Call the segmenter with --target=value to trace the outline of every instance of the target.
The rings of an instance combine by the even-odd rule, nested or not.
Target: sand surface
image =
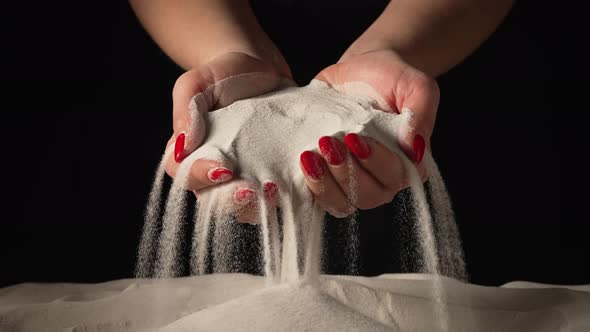
[[[243,274],[217,274],[204,276],[169,279],[125,279],[96,284],[49,284],[25,283],[0,289],[0,331],[248,331],[342,331],[436,331],[430,276],[418,274],[400,274],[372,277],[321,276],[320,285],[283,285],[266,287],[264,278]],[[451,279],[442,279],[447,295],[449,330],[454,331],[590,331],[590,286],[562,286],[513,281],[501,287],[487,287],[464,283]]]

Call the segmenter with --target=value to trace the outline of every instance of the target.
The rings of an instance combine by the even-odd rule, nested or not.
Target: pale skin
[[[387,104],[384,109],[399,111],[408,107],[414,114],[407,136],[399,142],[405,155],[414,161],[422,175],[426,176],[422,163],[423,154],[430,149],[430,138],[434,128],[439,99],[439,90],[435,78],[459,63],[477,48],[495,30],[512,6],[513,0],[397,0],[391,2],[379,17],[345,52],[337,63],[322,70],[316,77],[333,86],[339,86],[348,82],[362,82],[371,86]],[[174,176],[178,167],[178,161],[196,149],[201,143],[205,128],[198,128],[190,132],[189,104],[192,97],[219,81],[241,74],[263,72],[278,78],[267,83],[244,88],[239,81],[225,81],[230,86],[235,83],[238,96],[212,96],[206,106],[209,111],[235,99],[253,96],[273,90],[278,84],[280,77],[291,78],[290,68],[279,51],[257,22],[247,0],[130,0],[133,9],[148,32],[165,52],[187,72],[178,79],[173,90],[173,123],[174,133],[167,144],[181,147],[167,163],[167,174]],[[320,139],[318,152],[306,151],[301,154],[301,168],[314,199],[328,212],[338,217],[346,216],[358,209],[371,209],[391,201],[408,183],[401,157],[370,137],[350,135],[344,139],[333,137]],[[188,188],[198,194],[200,190],[225,181],[241,181],[231,170],[233,166],[210,160],[197,160],[192,164]],[[256,191],[264,189],[268,200],[276,202],[276,192],[271,183],[260,189],[242,181],[234,197],[240,221],[250,222],[256,219]],[[349,200],[348,168],[341,158],[351,158],[358,192],[354,201]]]

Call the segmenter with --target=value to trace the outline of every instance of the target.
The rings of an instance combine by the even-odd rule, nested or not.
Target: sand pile
[[[217,274],[171,279],[126,279],[97,284],[22,284],[0,289],[0,331],[263,331],[440,331],[437,320],[433,315],[434,300],[429,289],[432,279],[431,275],[411,274],[387,275],[371,278],[359,277],[321,276],[319,288],[280,285],[268,288],[263,277],[240,274]],[[442,278],[441,284],[446,290],[449,331],[488,331],[551,332],[558,331],[585,332],[590,330],[590,286],[562,286],[517,282],[498,287],[487,287],[464,283],[453,279]]]

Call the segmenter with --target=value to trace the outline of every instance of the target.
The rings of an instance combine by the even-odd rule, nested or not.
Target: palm
[[[386,50],[384,51],[371,52],[351,57],[344,61],[328,67],[320,72],[316,78],[334,86],[350,82],[363,82],[371,86],[385,101],[390,109],[398,112],[404,107],[414,108],[404,103],[411,96],[427,101],[429,111],[435,111],[438,104],[438,88],[435,82],[422,72],[406,63],[393,51]]]
[[[335,88],[350,92],[369,94],[371,98],[376,96],[383,110],[398,112],[405,108],[410,109],[415,115],[410,123],[411,131],[420,133],[428,141],[433,130],[439,98],[438,86],[435,81],[419,70],[404,62],[402,58],[394,52],[389,50],[383,50],[352,56],[343,61],[326,68],[317,75],[316,79],[324,81]],[[413,137],[408,137],[407,142],[401,142],[403,148],[410,154],[412,150]],[[350,83],[364,83],[359,87],[363,90],[353,91],[345,86],[352,86],[352,90],[358,89],[359,85]],[[372,89],[366,89],[367,85]]]

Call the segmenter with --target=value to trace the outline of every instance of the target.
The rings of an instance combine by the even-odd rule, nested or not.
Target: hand
[[[322,208],[336,217],[344,217],[351,214],[357,209],[371,209],[390,202],[398,192],[410,185],[401,157],[370,137],[365,137],[349,132],[342,141],[334,137],[323,137],[318,141],[319,153],[307,150],[300,155],[301,165],[307,185]],[[399,143],[404,153],[417,164],[422,179],[427,178],[421,162],[425,152],[430,146],[430,138],[434,126],[439,99],[439,92],[437,83],[425,74],[407,64],[394,51],[384,50],[345,57],[340,62],[325,69],[315,78],[324,81],[336,89],[346,93],[367,94],[377,100],[382,110],[398,113],[402,110],[409,109],[414,113],[406,135]],[[352,169],[350,171],[346,161],[349,156]],[[354,180],[351,184],[351,172]],[[366,89],[367,85],[373,89]]]
[[[173,89],[173,126],[174,132],[167,144],[168,148],[174,144],[174,153],[166,163],[166,171],[171,177],[175,176],[180,162],[187,156],[200,146],[205,136],[206,130],[203,114],[228,105],[237,100],[263,94],[273,90],[279,86],[283,77],[290,77],[290,73],[288,68],[277,69],[276,66],[242,53],[228,53],[214,59],[205,65],[188,71],[179,77]],[[199,191],[213,185],[231,180],[234,176],[232,170],[232,165],[214,160],[198,159],[191,166],[187,185],[187,189],[193,191],[198,195]],[[233,197],[239,207],[249,206],[255,198],[254,188],[244,183]],[[272,183],[267,183],[264,189],[270,192],[276,192]]]

